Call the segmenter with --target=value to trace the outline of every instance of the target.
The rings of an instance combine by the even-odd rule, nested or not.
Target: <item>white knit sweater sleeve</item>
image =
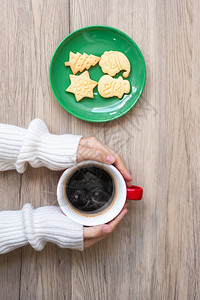
[[[44,166],[53,170],[59,170],[67,168],[76,163],[76,158],[77,150],[81,136],[68,134],[62,135],[56,135],[50,134],[44,122],[39,119],[35,119],[30,124],[27,130],[16,126],[0,124],[0,171],[15,169],[22,174],[25,171],[27,163],[34,167]],[[0,254],[5,253],[22,246],[29,244],[36,250],[42,250],[47,242],[52,242],[63,248],[69,248],[83,250],[83,226],[74,222],[62,213],[59,207],[50,206],[34,209],[30,204],[26,204],[22,210],[14,211],[4,211],[0,212]]]
[[[69,167],[76,163],[76,158],[77,150],[81,136],[69,134],[59,135],[50,134],[44,122],[39,119],[34,119],[29,125],[28,129],[26,129],[11,125],[0,124],[0,171],[15,169],[20,173],[24,173],[28,162],[33,167],[39,167],[43,166],[53,170],[61,170]]]
[[[83,226],[76,223],[71,220],[62,213],[59,207],[51,206],[42,207],[35,209],[29,204],[25,204],[22,210],[14,211],[4,211],[0,212],[0,254],[6,253],[23,246],[29,244],[36,250],[40,251],[44,248],[47,242],[52,242],[62,248],[69,248],[79,250],[83,250]]]

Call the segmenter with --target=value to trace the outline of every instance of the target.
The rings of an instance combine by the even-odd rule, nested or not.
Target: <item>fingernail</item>
[[[104,226],[106,227],[103,227],[103,234],[108,234],[110,232],[110,228],[108,226]]]
[[[131,187],[133,185],[132,181],[127,181],[126,183],[127,187]]]
[[[106,163],[110,163],[110,164],[114,163],[115,159],[115,157],[109,154],[108,154],[106,158]]]

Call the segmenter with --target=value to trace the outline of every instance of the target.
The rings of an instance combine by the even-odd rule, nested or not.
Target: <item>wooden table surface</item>
[[[85,136],[96,136],[102,141],[119,152],[133,175],[135,184],[140,185],[144,188],[144,196],[142,202],[130,204],[127,216],[111,236],[93,247],[83,252],[61,249],[49,243],[42,252],[37,252],[28,246],[0,256],[0,300],[30,299],[47,300],[56,299],[85,300],[121,300],[200,299],[200,280],[199,276],[200,262],[200,179],[200,137],[199,133],[200,119],[200,2],[196,0],[150,0],[138,1],[125,0],[0,0],[1,15],[0,20],[0,122],[26,127],[32,119],[38,117],[45,121],[51,132],[56,134],[67,133],[81,134]],[[91,124],[75,118],[65,111],[55,99],[50,88],[48,71],[51,58],[59,42],[71,32],[81,27],[96,24],[113,26],[125,32],[138,44],[145,58],[147,70],[146,85],[141,99],[133,109],[120,119],[103,124]],[[19,209],[28,202],[36,206],[56,204],[56,186],[61,173],[43,169],[33,169],[29,167],[22,176],[15,171],[0,173],[0,189],[1,195],[0,210],[11,209]]]

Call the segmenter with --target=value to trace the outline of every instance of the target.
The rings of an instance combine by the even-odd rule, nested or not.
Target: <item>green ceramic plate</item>
[[[126,34],[114,28],[103,26],[88,26],[80,29],[72,33],[65,38],[56,49],[50,64],[50,83],[54,94],[59,103],[71,114],[80,119],[92,122],[103,122],[116,119],[128,112],[137,102],[141,95],[144,88],[146,77],[146,71],[144,59],[140,50],[133,40]],[[70,67],[65,67],[64,62],[69,60],[69,51],[91,54],[98,56],[100,56],[107,50],[119,51],[125,54],[129,60],[131,65],[131,71],[128,79],[132,88],[128,95],[124,95],[122,99],[115,97],[106,99],[100,96],[96,86],[94,90],[94,99],[88,98],[83,98],[80,102],[76,102],[74,94],[66,92],[66,89],[70,84],[69,74],[72,74]],[[89,73],[92,80],[98,81],[102,75],[106,75],[101,70],[99,64],[89,69]],[[115,76],[115,78],[122,76],[122,71]]]

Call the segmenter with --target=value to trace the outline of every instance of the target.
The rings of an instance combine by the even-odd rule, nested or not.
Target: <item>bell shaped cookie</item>
[[[100,61],[100,57],[98,57],[94,55],[91,54],[89,55],[85,53],[84,52],[82,56],[79,52],[75,53],[74,53],[70,51],[69,57],[69,61],[67,62],[65,62],[65,66],[70,66],[73,73],[74,74],[75,74],[80,71],[81,72],[85,69],[89,70],[88,69],[92,66],[94,66]]]
[[[130,84],[128,80],[123,80],[122,76],[117,79],[110,77],[112,76],[107,75],[103,75],[100,79],[98,83],[98,91],[101,96],[105,98],[109,98],[115,96],[119,98],[123,98],[121,97],[126,93],[127,95],[130,91]]]
[[[122,70],[125,70],[125,72],[123,72],[123,76],[126,78],[129,76],[130,70],[131,69],[129,60],[128,59],[122,52],[114,51],[105,51],[103,55],[101,57],[99,64],[102,69],[103,72],[106,73],[111,76],[115,76],[116,74]]]

